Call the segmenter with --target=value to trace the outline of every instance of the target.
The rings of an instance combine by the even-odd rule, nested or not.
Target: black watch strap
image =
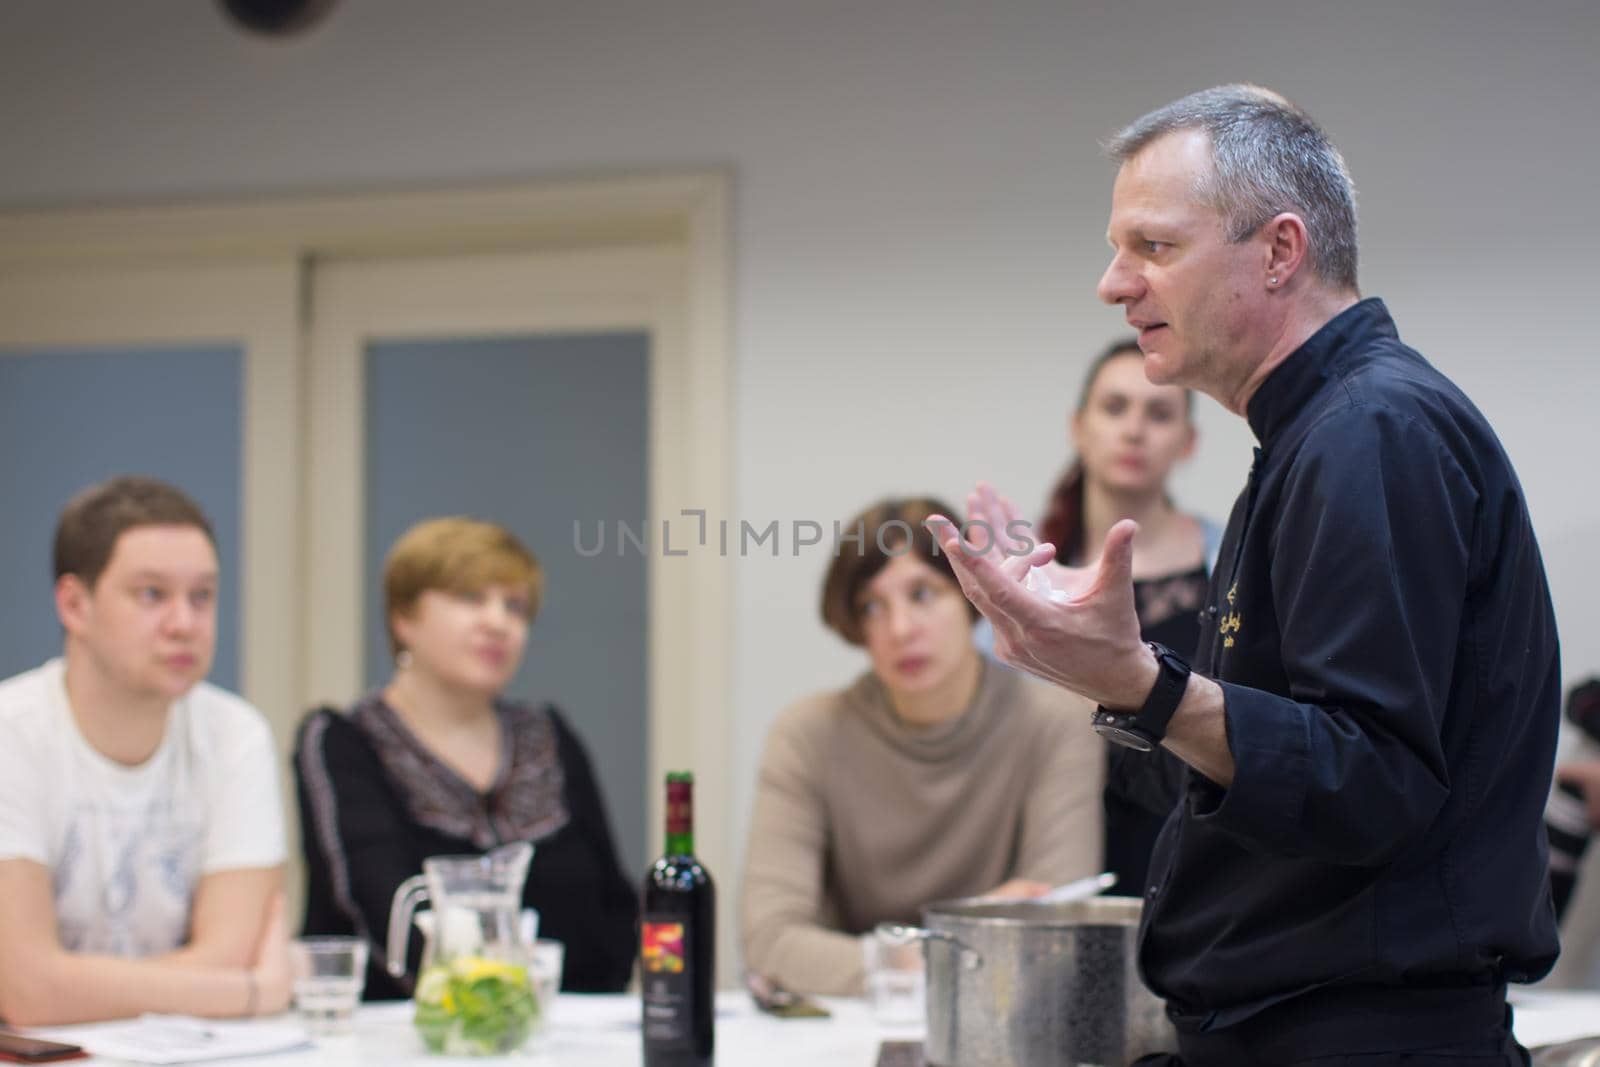
[[[1191,669],[1184,659],[1167,647],[1156,642],[1146,642],[1157,658],[1159,671],[1155,684],[1142,706],[1136,712],[1116,711],[1099,706],[1094,715],[1093,722],[1095,729],[1108,739],[1147,750],[1159,744],[1186,691]]]

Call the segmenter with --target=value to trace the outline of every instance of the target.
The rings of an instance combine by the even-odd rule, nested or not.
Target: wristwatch
[[[1093,715],[1092,724],[1096,732],[1109,741],[1143,752],[1151,751],[1160,744],[1172,716],[1178,707],[1186,690],[1191,668],[1181,656],[1157,642],[1146,642],[1157,658],[1159,672],[1155,685],[1138,711],[1116,711],[1099,706]]]

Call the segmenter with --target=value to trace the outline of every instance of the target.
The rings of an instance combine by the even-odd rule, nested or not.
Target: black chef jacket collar
[[[1336,353],[1366,350],[1363,342],[1376,337],[1398,339],[1397,330],[1382,300],[1374,296],[1358,302],[1328,321],[1267,376],[1247,404],[1247,419],[1256,439],[1264,445],[1284,427],[1327,380],[1343,371],[1337,362]]]

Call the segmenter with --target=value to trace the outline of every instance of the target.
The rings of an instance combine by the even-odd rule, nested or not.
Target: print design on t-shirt
[[[88,802],[76,809],[66,834],[67,846],[57,870],[57,895],[71,894],[77,878],[100,881],[101,928],[96,935],[65,918],[59,919],[59,933],[63,946],[73,951],[91,951],[131,957],[143,957],[167,950],[169,946],[158,942],[158,930],[187,926],[188,913],[199,872],[201,822],[168,797],[154,798],[143,811],[117,810],[98,811]],[[94,863],[85,861],[80,824],[106,827],[110,870],[100,873],[93,871]]]

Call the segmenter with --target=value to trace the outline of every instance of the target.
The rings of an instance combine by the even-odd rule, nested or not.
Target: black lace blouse
[[[368,939],[371,959],[365,996],[376,1000],[409,995],[420,954],[420,937],[410,938],[407,981],[397,982],[387,974],[385,944],[390,904],[395,889],[430,856],[481,853],[512,841],[530,841],[536,846],[522,899],[540,912],[540,935],[566,944],[563,990],[591,992],[621,991],[630,977],[636,946],[637,896],[619,865],[602,798],[583,745],[555,708],[497,704],[503,735],[501,766],[491,787],[482,793],[437,758],[375,692],[344,714],[327,708],[312,713],[300,726],[294,761],[307,870],[306,934],[354,934]]]

